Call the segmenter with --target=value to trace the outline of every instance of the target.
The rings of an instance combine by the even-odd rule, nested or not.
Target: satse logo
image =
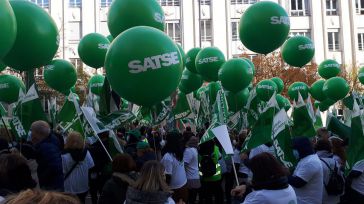
[[[290,25],[290,22],[289,17],[283,16],[273,16],[269,19],[271,20],[271,24],[275,25],[280,24]]]
[[[172,65],[179,64],[180,62],[178,56],[178,52],[172,52],[159,55],[144,58],[143,62],[140,60],[135,60],[128,62],[129,72],[134,74],[147,71],[149,69],[159,69],[163,67],[168,67]]]
[[[206,58],[200,59],[198,61],[198,64],[202,64],[216,62],[218,61],[218,57],[210,57]]]
[[[312,49],[314,49],[314,45],[312,44],[307,44],[303,45],[300,45],[298,46],[299,50]]]

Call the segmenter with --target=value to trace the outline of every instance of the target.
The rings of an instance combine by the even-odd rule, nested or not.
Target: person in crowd
[[[136,163],[137,171],[139,171],[144,164],[146,162],[152,160],[156,160],[156,156],[152,149],[150,148],[149,143],[142,141],[141,141],[137,143],[137,154]]]
[[[186,175],[183,158],[184,156],[184,147],[183,147],[181,134],[177,132],[169,132],[166,137],[166,144],[163,150],[164,154],[161,162],[165,169],[166,178],[167,182],[174,193],[172,197],[177,203],[181,198],[184,202],[188,202],[187,176]]]
[[[29,188],[36,188],[36,182],[32,179],[30,170],[27,164],[26,159],[18,154],[12,154],[4,154],[0,155],[0,196],[3,197],[25,190]]]
[[[311,143],[309,139],[305,137],[296,137],[293,141],[293,150],[295,157],[299,160],[297,165],[292,176],[289,176],[289,184],[294,187],[296,193],[297,199],[298,204],[322,204],[323,189],[323,171],[320,159],[314,151]]]
[[[90,188],[89,190],[92,200],[92,204],[97,204],[98,200],[98,194],[101,194],[104,185],[106,181],[110,178],[112,173],[111,166],[111,160],[108,153],[110,148],[109,147],[109,131],[105,131],[97,134],[101,141],[96,142],[89,147],[90,152],[94,162],[94,167],[90,169],[89,174],[89,184]]]
[[[249,154],[249,159],[251,159],[255,156],[261,153],[265,152],[269,153],[273,155],[275,155],[274,150],[274,146],[273,148],[272,143],[268,142],[269,143],[263,144],[261,145],[252,149],[251,150]]]
[[[136,153],[137,151],[136,145],[137,147],[137,144],[140,140],[142,136],[139,130],[137,129],[135,129],[128,132],[127,133],[127,137],[126,142],[127,140],[127,145],[125,147],[125,152],[129,154],[135,161],[137,157]]]
[[[64,179],[60,146],[58,140],[51,132],[50,127],[47,122],[43,121],[34,121],[31,126],[31,141],[34,146],[37,155],[36,160],[38,164],[38,168],[37,170],[39,181],[40,187],[45,190],[64,191]]]
[[[9,143],[6,139],[0,138],[0,155],[5,154],[9,154],[10,152]]]
[[[62,155],[62,159],[64,179],[65,192],[72,194],[77,196],[81,202],[81,203],[85,203],[85,198],[88,193],[89,187],[88,173],[90,168],[94,167],[94,163],[90,153],[85,147],[85,143],[80,133],[76,132],[72,132],[68,134],[64,148],[64,152]]]
[[[195,136],[193,132],[192,132],[190,127],[186,127],[186,129],[183,133],[182,135],[183,139],[183,145],[185,146],[187,142],[188,142],[191,137]]]
[[[52,192],[37,190],[32,190],[28,189],[28,190],[22,192],[16,195],[11,196],[4,201],[4,204],[80,204],[79,200],[76,198],[72,196],[56,192]]]
[[[126,199],[126,193],[129,186],[134,186],[136,178],[136,172],[135,174],[136,165],[134,161],[130,155],[126,154],[119,154],[113,159],[112,166],[113,173],[111,178],[104,185],[102,193],[99,200],[99,204],[107,204],[118,203],[123,204]]]
[[[149,144],[152,148],[156,155],[158,161],[160,161],[162,157],[161,155],[161,151],[162,149],[161,144],[162,138],[159,132],[160,131],[155,130],[149,127],[147,135],[147,139]]]
[[[184,152],[183,160],[184,162],[187,180],[188,195],[189,195],[188,203],[191,204],[195,204],[198,192],[198,191],[201,186],[199,173],[198,162],[198,149],[197,151],[199,141],[197,137],[193,136],[187,141],[186,146],[186,148]]]
[[[332,148],[333,158],[334,159],[339,163],[342,169],[346,168],[345,167],[346,161],[346,155],[344,142],[341,138],[337,137],[330,137],[329,140],[331,143]]]
[[[37,156],[36,151],[32,145],[28,143],[24,143],[20,144],[20,142],[16,147],[16,151],[17,151],[23,156],[24,156],[30,169],[33,180],[35,180],[37,184],[38,189],[39,187],[39,181],[37,173],[38,165],[37,160],[36,162]]]
[[[200,168],[199,168],[201,179],[201,187],[199,199],[199,203],[204,204],[209,204],[213,203],[213,197],[216,204],[223,203],[223,191],[221,181],[222,183],[222,173],[220,164],[217,162],[220,160],[221,156],[219,149],[215,144],[214,140],[210,140],[199,145],[199,158]]]
[[[165,204],[173,204],[175,203],[171,197],[172,192],[165,180],[164,174],[165,170],[163,165],[157,161],[149,161],[144,164],[141,170],[139,177],[134,186],[129,186],[126,195],[126,204],[148,204],[152,203]]]
[[[316,153],[319,157],[321,161],[323,169],[323,178],[324,186],[323,195],[323,199],[322,203],[325,204],[339,203],[340,201],[340,194],[336,195],[333,195],[327,191],[327,186],[328,188],[330,178],[334,173],[341,176],[342,180],[344,180],[343,175],[343,173],[340,168],[340,164],[332,157],[334,156],[331,151],[332,150],[330,142],[327,140],[319,139],[321,140],[318,140],[315,146]]]
[[[360,160],[354,164],[346,179],[346,185],[345,194],[342,198],[342,204],[361,203],[363,203],[364,199],[364,160]]]
[[[254,190],[248,194],[245,199],[243,203],[244,204],[296,204],[297,200],[295,192],[292,187],[288,183],[287,172],[283,166],[277,161],[275,157],[268,153],[264,152],[257,155],[249,162],[251,170],[253,174],[252,182],[250,187]],[[247,188],[247,185],[241,185],[232,190],[232,196],[243,196]]]

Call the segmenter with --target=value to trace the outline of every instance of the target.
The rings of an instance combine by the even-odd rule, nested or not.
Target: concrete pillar
[[[190,1],[185,1],[181,0],[181,23],[183,39],[182,44],[185,51],[186,52],[192,48],[197,46],[195,42],[195,26],[196,22],[194,8],[195,10],[194,1],[188,0]]]
[[[226,1],[228,0],[213,0],[211,5],[212,11],[212,31],[213,41],[212,45],[219,48],[224,54],[227,58],[228,52],[227,54],[228,47],[227,49],[228,41],[227,19],[226,10]]]
[[[327,43],[327,39],[326,41],[327,35],[326,30],[324,25],[324,21],[323,6],[321,6],[326,4],[321,3],[326,0],[316,0],[317,2],[311,4],[311,16],[310,20],[311,30],[312,39],[314,42],[316,50],[314,60],[314,62],[318,63],[318,64],[322,62],[326,57],[326,53],[328,52]]]
[[[350,11],[351,11],[349,3],[346,1],[341,1],[343,0],[339,1],[337,6],[341,9],[339,10],[340,18],[340,22],[341,30],[340,28],[341,36],[341,42],[342,64],[347,65],[345,66],[350,66],[353,64],[352,51],[352,41],[354,40],[352,34],[351,29],[350,18],[351,14]]]

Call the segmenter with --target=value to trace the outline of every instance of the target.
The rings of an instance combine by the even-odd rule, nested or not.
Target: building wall
[[[270,0],[283,5],[291,19],[291,35],[307,35],[314,41],[316,49],[315,62],[319,63],[325,59],[332,58],[349,67],[353,65],[364,66],[364,5],[360,5],[360,0]],[[200,47],[215,46],[221,49],[228,59],[243,53],[247,53],[253,57],[256,55],[245,48],[241,43],[238,36],[238,23],[241,16],[247,8],[258,0],[157,0],[163,7],[166,17],[166,31],[174,40],[182,45],[186,52],[193,47]],[[82,36],[93,32],[97,32],[105,35],[109,34],[107,26],[107,12],[112,0],[30,0],[44,7],[54,18],[60,30],[61,42],[59,54],[61,58],[69,59],[78,66],[82,66],[77,53],[77,45]],[[96,71],[83,65],[91,73]]]

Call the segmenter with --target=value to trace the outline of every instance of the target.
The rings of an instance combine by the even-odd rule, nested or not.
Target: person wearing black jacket
[[[359,160],[361,161],[356,162],[352,168],[352,169],[346,179],[346,187],[345,194],[342,198],[342,204],[358,203],[362,203],[364,199],[364,160]]]

